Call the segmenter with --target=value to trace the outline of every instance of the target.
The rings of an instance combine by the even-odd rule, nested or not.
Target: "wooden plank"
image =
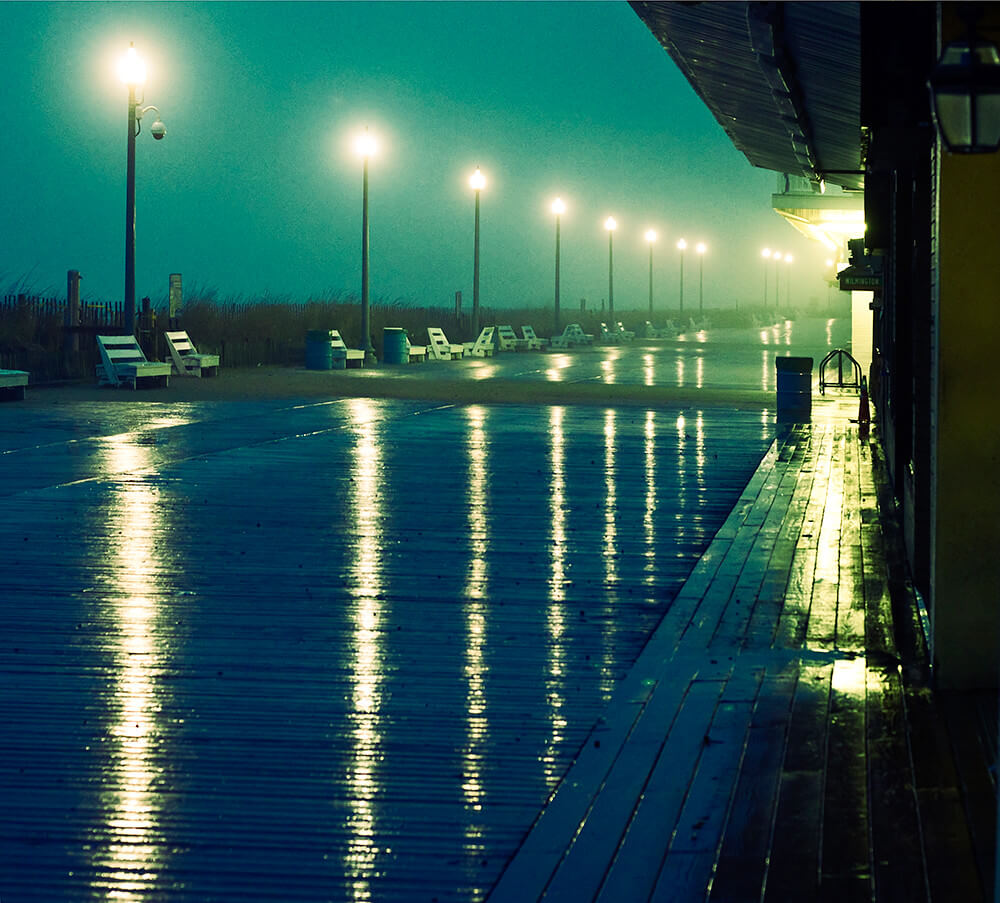
[[[746,750],[727,823],[717,866],[711,886],[710,900],[737,903],[748,900],[759,900],[762,894],[777,801],[777,794],[785,752],[792,701],[798,679],[797,666],[779,675],[765,677],[752,717]]]
[[[643,793],[609,872],[597,898],[604,903],[612,903],[632,899],[647,899],[655,884],[661,863],[673,834],[690,782],[696,773],[719,698],[724,688],[724,682],[694,681],[691,685]]]

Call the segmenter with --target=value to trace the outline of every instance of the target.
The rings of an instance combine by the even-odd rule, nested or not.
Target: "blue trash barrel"
[[[331,365],[330,369],[339,370],[346,369],[347,361],[347,352],[346,348],[331,347]]]
[[[383,359],[385,364],[399,364],[408,363],[407,336],[406,330],[402,328],[387,327],[383,328]]]
[[[811,418],[811,403],[813,358],[809,357],[777,357],[775,361],[776,373],[776,400],[777,422],[782,423],[796,423],[809,422]]]
[[[333,350],[331,331],[325,330],[308,330],[306,336],[306,352],[305,356],[306,368],[312,370],[330,370],[333,366],[332,354]]]

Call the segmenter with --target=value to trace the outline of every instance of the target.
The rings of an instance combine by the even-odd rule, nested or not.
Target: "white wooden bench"
[[[346,345],[338,330],[331,330],[330,334],[332,347],[346,352],[346,366],[359,368],[364,366],[366,353],[363,349],[350,349]]]
[[[522,325],[521,329],[525,346],[529,350],[542,350],[549,345],[549,340],[537,336],[531,325]]]
[[[590,345],[593,341],[593,335],[584,333],[582,327],[578,324],[568,324],[564,329],[563,333],[552,338],[551,343],[552,348],[566,349],[578,345]]]
[[[24,400],[29,377],[28,371],[12,370],[0,370],[0,400]]]
[[[461,358],[464,354],[464,345],[451,343],[447,339],[442,329],[437,327],[427,327],[429,342],[427,349],[427,357],[438,360],[449,360]]]
[[[105,336],[97,335],[97,342],[103,364],[97,366],[97,374],[100,384],[114,386],[129,385],[135,390],[140,382],[144,385],[168,386],[171,369],[171,364],[148,361],[134,336],[128,335],[119,335]]]
[[[494,352],[494,339],[495,327],[491,326],[487,326],[482,329],[480,334],[474,342],[469,342],[463,343],[465,353],[472,356],[487,357],[493,356]]]
[[[166,331],[164,335],[170,354],[175,373],[184,376],[205,377],[217,375],[220,359],[218,355],[198,352],[185,331]]]
[[[518,339],[513,329],[510,325],[502,325],[497,327],[498,342],[499,350],[503,351],[510,350],[519,350],[522,346],[523,340]]]
[[[427,356],[427,346],[419,346],[410,344],[408,335],[405,337],[408,362],[413,362],[422,363],[426,362]]]

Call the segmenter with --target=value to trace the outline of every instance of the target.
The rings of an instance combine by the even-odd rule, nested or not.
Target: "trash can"
[[[330,355],[331,365],[329,369],[340,370],[346,369],[347,361],[347,349],[331,346],[330,351]]]
[[[811,421],[811,395],[812,385],[811,378],[813,363],[812,357],[777,357],[775,361],[776,373],[776,402],[777,422],[782,423],[802,423]]]
[[[333,366],[333,343],[331,331],[325,330],[308,330],[306,336],[306,352],[305,356],[306,368],[312,370],[330,370]]]
[[[407,334],[405,328],[385,327],[383,331],[383,359],[385,364],[399,364],[408,363],[407,340]]]

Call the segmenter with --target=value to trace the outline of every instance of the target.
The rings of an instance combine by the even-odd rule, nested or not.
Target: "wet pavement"
[[[198,399],[205,385],[130,394],[127,405],[70,396],[0,407],[0,537],[6,562],[0,623],[0,894],[5,901],[81,899],[481,900],[490,892],[629,676],[648,642],[680,617],[690,574],[716,560],[703,555],[762,470],[778,461],[773,407],[740,393],[774,394],[774,354],[816,354],[844,339],[825,321],[746,334],[561,354],[506,354],[497,358],[302,377],[328,386],[433,383],[432,400],[447,386],[483,386],[481,404],[379,397]],[[596,384],[602,395],[552,404],[526,403],[541,383]],[[711,403],[646,396],[640,390],[700,390]],[[637,391],[621,406],[613,398],[630,385]],[[842,405],[828,422],[848,422]]]

